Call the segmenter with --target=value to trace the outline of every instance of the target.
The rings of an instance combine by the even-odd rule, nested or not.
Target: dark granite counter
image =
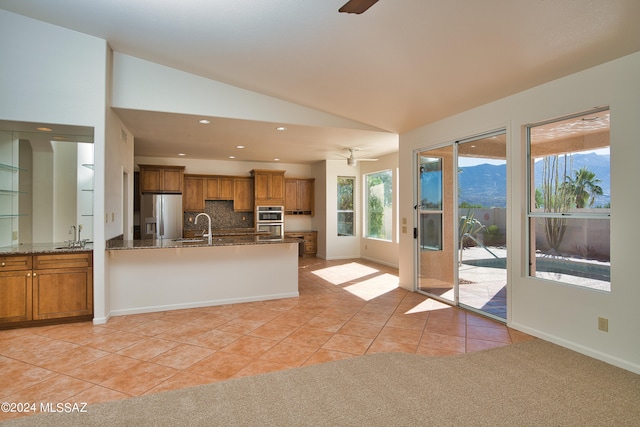
[[[209,246],[206,238],[182,238],[184,239],[162,240],[151,239],[145,240],[115,240],[107,242],[106,250],[156,249],[167,248],[182,248],[205,247]],[[299,239],[293,238],[275,239],[269,236],[257,234],[251,235],[213,235],[212,246],[226,246],[249,245],[275,244],[290,243],[299,243]]]
[[[88,243],[82,248],[78,247],[70,248],[67,243],[37,243],[35,244],[24,244],[0,247],[0,255],[18,255],[41,254],[67,253],[84,252],[93,252],[93,244]]]

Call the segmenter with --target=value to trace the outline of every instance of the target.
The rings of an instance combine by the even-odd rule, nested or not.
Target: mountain
[[[481,164],[474,166],[461,167],[458,176],[459,200],[472,205],[480,205],[484,207],[506,207],[506,165]],[[610,155],[601,155],[594,153],[574,154],[570,165],[574,172],[583,167],[596,174],[596,179],[602,180],[599,184],[604,194],[596,199],[594,206],[603,206],[610,203]],[[540,188],[542,183],[542,161],[537,161],[534,168],[536,188]],[[559,158],[560,171],[564,169],[564,157]],[[574,177],[575,172],[569,174]]]
[[[458,180],[459,196],[460,202],[466,202],[472,205],[480,205],[484,207],[506,207],[506,192],[507,176],[506,165],[502,165],[481,164],[479,165],[459,168]]]

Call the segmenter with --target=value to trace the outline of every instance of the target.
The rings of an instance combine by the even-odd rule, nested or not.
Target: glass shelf
[[[26,171],[26,169],[25,169],[11,165],[0,163],[0,169],[8,170],[17,172],[18,171]]]
[[[8,190],[0,189],[0,194],[7,195],[12,195],[27,194],[26,192],[14,190]]]
[[[83,164],[81,165],[92,170],[94,170],[94,164]]]

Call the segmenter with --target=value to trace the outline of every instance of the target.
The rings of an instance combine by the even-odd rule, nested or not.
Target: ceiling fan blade
[[[340,8],[339,12],[343,13],[347,13],[360,14],[364,12],[379,0],[350,0]]]

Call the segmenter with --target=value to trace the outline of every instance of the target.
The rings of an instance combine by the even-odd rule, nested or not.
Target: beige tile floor
[[[34,403],[38,406],[43,402],[95,403],[164,391],[379,352],[396,351],[438,356],[466,353],[533,339],[500,323],[399,288],[397,270],[361,260],[326,261],[318,258],[304,258],[299,263],[299,297],[287,299],[114,317],[105,325],[94,325],[90,322],[0,331],[0,402]],[[26,414],[0,412],[0,421]]]

